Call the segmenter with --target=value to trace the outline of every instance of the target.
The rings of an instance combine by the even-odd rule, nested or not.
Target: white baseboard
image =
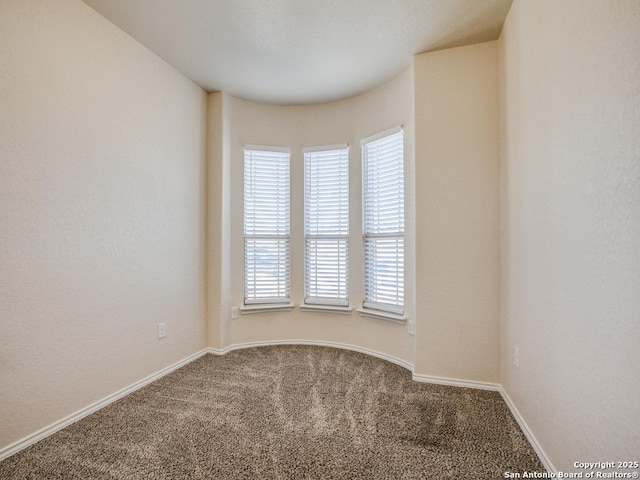
[[[482,382],[459,379],[443,377],[423,375],[413,373],[413,380],[419,382],[451,386],[470,388],[495,391],[500,391],[500,385],[496,383]]]
[[[550,473],[558,474],[558,470],[556,470],[552,463],[532,432],[527,424],[503,387],[500,385],[500,394],[529,442],[533,448],[546,470]]]
[[[222,349],[213,348],[209,347],[208,352],[217,355],[222,355],[235,350],[264,346],[285,345],[305,345],[324,346],[337,348],[354,351],[370,355],[393,363],[405,368],[410,371],[413,371],[413,365],[409,362],[393,356],[367,348],[354,345],[328,341],[316,341],[296,339],[290,340],[279,340],[241,343],[228,346]]]
[[[38,431],[12,444],[0,449],[0,461],[9,457],[35,443],[72,424],[133,392],[154,381],[208,353],[206,348],[196,353],[185,358],[114,393]]]

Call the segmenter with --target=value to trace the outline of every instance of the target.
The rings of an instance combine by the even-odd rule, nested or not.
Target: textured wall
[[[204,275],[203,211],[205,94],[197,87],[80,1],[2,0],[0,8],[0,448],[11,443],[201,349],[205,344],[203,301]],[[169,335],[163,340],[157,340],[157,323],[166,322]]]
[[[415,369],[417,374],[485,382],[499,382],[498,340],[499,330],[499,207],[497,42],[479,44],[418,55],[414,61],[415,78],[416,180],[416,302],[417,320]]]
[[[640,58],[640,1],[564,0],[515,1],[500,39],[502,147],[503,267],[502,383],[556,468],[567,471],[575,461],[637,460],[640,442],[640,355],[637,342],[640,337]],[[514,346],[520,349],[520,368],[516,368],[512,360]]]

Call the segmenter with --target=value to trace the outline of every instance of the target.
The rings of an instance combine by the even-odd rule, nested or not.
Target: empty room
[[[49,0],[0,0],[0,479],[338,479],[638,478],[640,457],[640,3],[636,0]]]

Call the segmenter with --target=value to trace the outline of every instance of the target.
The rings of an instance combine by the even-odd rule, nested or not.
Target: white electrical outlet
[[[515,346],[514,345],[513,356],[513,363],[516,368],[519,368],[520,360],[520,354],[519,347]]]
[[[166,335],[166,323],[159,323],[158,326],[158,338],[161,339],[165,337]]]
[[[239,308],[237,307],[232,307],[231,310],[231,318],[234,319],[238,319],[239,315]]]
[[[408,321],[408,334],[414,336],[415,334],[415,323],[412,321]]]

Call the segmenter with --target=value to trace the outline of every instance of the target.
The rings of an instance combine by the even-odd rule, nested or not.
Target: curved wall
[[[362,95],[333,103],[304,106],[279,106],[258,104],[216,93],[210,95],[210,131],[211,143],[209,176],[210,182],[210,244],[213,257],[209,259],[209,340],[212,347],[220,349],[253,342],[264,343],[295,340],[345,344],[379,352],[413,364],[414,353],[413,338],[408,333],[408,326],[362,316],[354,310],[351,315],[302,311],[297,306],[291,311],[246,314],[231,320],[230,307],[243,304],[243,148],[246,144],[290,147],[291,153],[291,299],[297,305],[303,302],[304,291],[303,180],[303,147],[349,143],[350,153],[350,300],[353,309],[362,305],[361,181],[361,139],[401,124],[405,127],[406,226],[406,317],[414,321],[413,224],[413,73],[411,68],[388,83]]]

